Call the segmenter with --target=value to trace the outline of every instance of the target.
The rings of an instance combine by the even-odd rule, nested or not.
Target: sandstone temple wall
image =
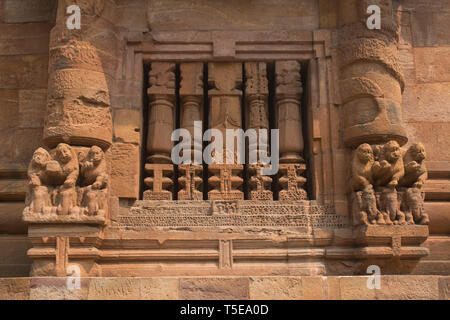
[[[171,45],[192,39],[209,55],[223,59],[245,52],[246,38],[237,46],[232,32],[263,32],[257,36],[264,38],[264,32],[276,32],[282,39],[290,39],[295,32],[305,32],[306,38],[311,36],[316,56],[305,69],[306,75],[325,74],[325,79],[304,83],[307,92],[320,91],[319,97],[306,94],[303,101],[321,111],[305,113],[311,126],[306,129],[307,158],[314,164],[309,167],[314,198],[320,201],[325,199],[334,205],[338,215],[345,216],[350,211],[346,192],[347,166],[351,158],[351,149],[345,144],[342,105],[334,83],[353,77],[355,73],[379,68],[379,64],[361,66],[341,74],[337,72],[332,80],[326,70],[338,69],[337,50],[344,43],[338,30],[352,23],[357,0],[344,1],[348,6],[339,7],[337,0],[267,0],[255,2],[238,0],[213,2],[206,0],[189,1],[189,5],[179,0],[102,0],[94,1],[44,0],[2,0],[0,7],[0,277],[24,277],[29,275],[31,262],[26,251],[32,247],[22,215],[28,185],[27,168],[35,149],[42,145],[51,148],[62,142],[82,147],[100,146],[105,151],[110,179],[111,213],[116,220],[142,195],[144,187],[145,114],[142,105],[148,104],[146,75],[151,59],[171,54],[179,62],[188,56],[157,45],[160,39]],[[448,275],[450,270],[450,35],[448,28],[450,5],[449,0],[404,0],[394,2],[394,15],[399,23],[398,60],[403,79],[386,77],[395,88],[384,97],[397,102],[400,107],[402,124],[409,142],[403,148],[420,141],[426,146],[428,179],[424,186],[426,211],[430,214],[429,236],[423,246],[430,249],[430,254],[421,260],[414,273]],[[65,6],[69,3],[80,4],[84,18],[81,31],[69,32],[65,27]],[[170,39],[174,32],[186,32],[182,39]],[[287,48],[295,53],[302,50],[293,45]],[[203,34],[213,35],[214,39],[204,41]]]

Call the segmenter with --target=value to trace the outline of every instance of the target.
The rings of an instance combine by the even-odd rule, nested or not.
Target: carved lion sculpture
[[[49,194],[48,185],[49,179],[46,170],[46,166],[49,161],[51,161],[51,156],[46,150],[42,148],[38,148],[34,153],[31,161],[28,168],[29,188],[30,188],[29,195],[27,202],[29,205],[31,212],[38,213],[42,213],[44,208],[51,205]]]
[[[389,141],[381,148],[379,158],[379,162],[374,162],[373,170],[375,186],[383,187],[387,187],[393,190],[398,184],[400,179],[404,176],[404,172],[405,172],[403,163],[402,152],[399,145],[396,141]]]
[[[425,149],[422,143],[415,143],[408,149],[403,159],[404,163],[405,173],[404,177],[399,181],[399,185],[404,187],[411,188],[411,187],[421,189],[423,185],[428,177],[427,170],[425,164],[426,154]]]
[[[82,205],[87,207],[87,215],[96,215],[100,209],[104,209],[104,202],[106,198],[105,191],[108,181],[107,169],[103,151],[97,146],[93,146],[89,151],[86,159],[80,163],[81,175],[81,184],[84,188]]]
[[[372,168],[375,162],[374,157],[373,150],[369,144],[361,144],[355,151],[352,159],[351,170],[350,187],[353,192],[365,190],[373,185],[373,179]]]

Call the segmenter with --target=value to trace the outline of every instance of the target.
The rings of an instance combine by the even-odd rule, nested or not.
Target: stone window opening
[[[144,63],[143,126],[143,148],[141,156],[141,174],[140,199],[149,200],[306,200],[314,198],[308,181],[311,176],[309,162],[310,147],[307,118],[308,94],[306,87],[308,79],[308,63],[296,60],[277,61],[182,62],[152,62]],[[269,133],[268,149],[270,153],[270,129],[280,129],[280,163],[278,173],[272,176],[262,177],[256,174],[255,168],[249,164],[247,151],[245,165],[207,165],[203,160],[201,166],[194,168],[183,165],[175,165],[171,162],[170,155],[172,147],[178,143],[170,141],[170,134],[173,129],[186,128],[187,119],[202,121],[202,136],[208,128],[234,129],[267,128]],[[201,147],[201,153],[212,142],[203,140]],[[152,108],[159,111],[152,114]],[[248,151],[248,137],[245,142]],[[277,112],[283,118],[277,118]],[[191,132],[193,128],[187,128]]]

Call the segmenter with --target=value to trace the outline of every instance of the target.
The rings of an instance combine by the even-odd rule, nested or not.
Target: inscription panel
[[[153,201],[145,200],[136,202],[127,215],[119,215],[114,225],[120,227],[197,227],[244,226],[280,226],[334,228],[343,228],[348,226],[348,218],[335,214],[332,207],[320,205],[310,201],[264,201],[266,202],[233,200],[185,201]]]

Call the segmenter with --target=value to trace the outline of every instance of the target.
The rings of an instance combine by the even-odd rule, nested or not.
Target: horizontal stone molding
[[[333,276],[323,277],[315,276],[309,277],[305,276],[239,277],[134,277],[123,277],[81,278],[80,288],[72,290],[67,289],[67,277],[0,278],[0,299],[11,300],[33,300],[37,299],[76,300],[90,300],[109,299],[120,300],[127,299],[160,300],[168,299],[219,300],[223,299],[232,300],[339,300],[449,300],[449,289],[450,277],[442,276],[426,276],[410,275],[406,276],[386,275],[381,277],[381,288],[376,290],[367,288],[368,276]]]

